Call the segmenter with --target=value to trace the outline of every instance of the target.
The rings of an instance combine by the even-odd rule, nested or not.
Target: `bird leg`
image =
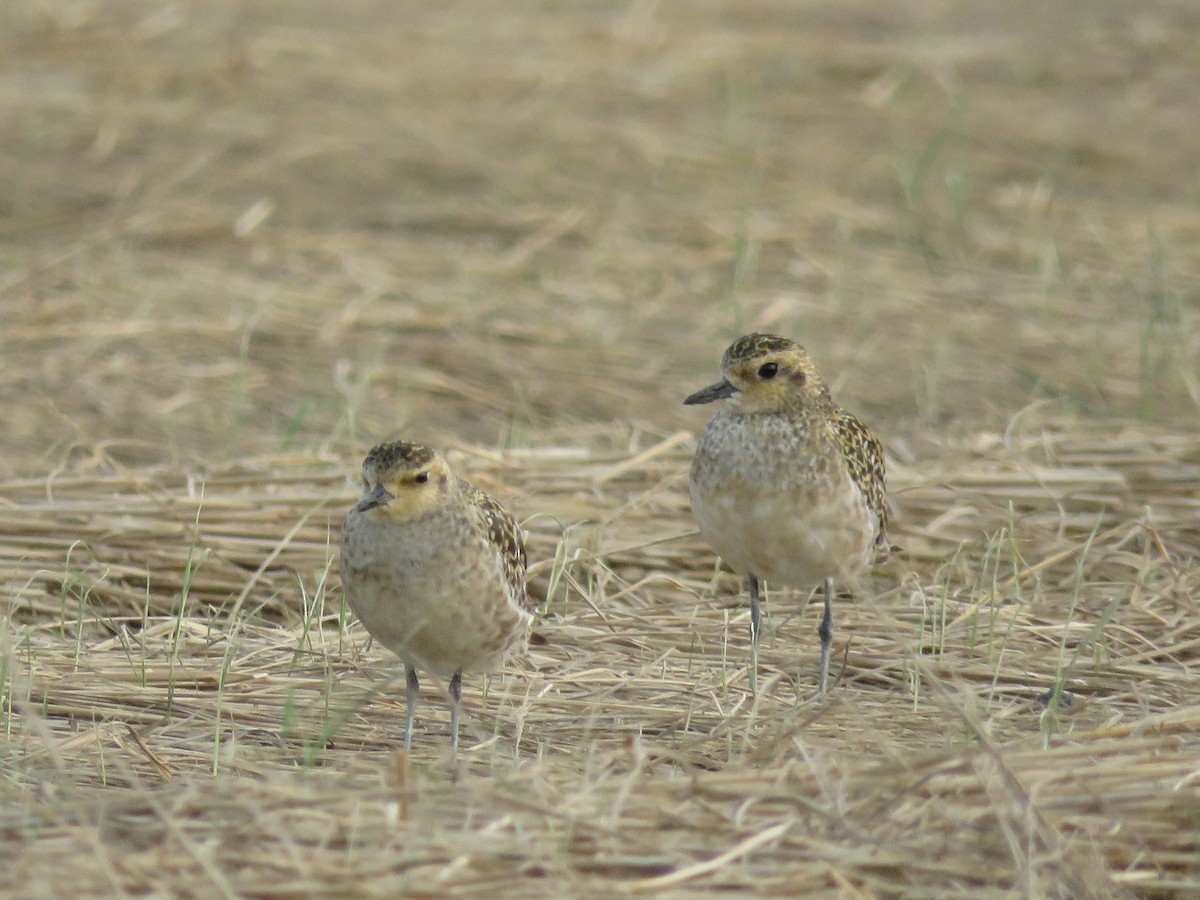
[[[750,662],[750,689],[752,697],[757,695],[758,646],[761,629],[760,582],[754,574],[749,574],[750,620],[751,653]]]
[[[821,645],[820,652],[819,675],[819,700],[824,701],[826,696],[827,679],[833,631],[833,622],[831,602],[832,598],[832,580],[827,578],[824,582],[824,612],[818,630]]]
[[[460,670],[455,672],[449,683],[448,691],[451,702],[451,748],[456,752],[458,745],[459,711],[461,695],[462,672]]]
[[[411,746],[415,710],[419,694],[419,681],[415,668],[411,666],[406,666],[406,719],[404,737],[404,750],[409,750]]]

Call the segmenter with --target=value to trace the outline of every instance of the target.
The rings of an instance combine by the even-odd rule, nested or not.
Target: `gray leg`
[[[456,671],[451,680],[448,689],[451,702],[451,748],[456,751],[458,746],[459,709],[461,696],[461,685],[462,675],[461,671]]]
[[[415,710],[419,694],[419,682],[415,668],[411,666],[406,666],[406,720],[404,736],[404,750],[410,749],[414,722]]]
[[[824,583],[824,612],[818,630],[821,645],[819,671],[819,700],[824,701],[826,694],[828,671],[833,631],[833,621],[831,604],[832,596],[832,579],[826,579]]]
[[[760,588],[759,581],[755,575],[748,574],[750,602],[750,635],[751,641],[750,674],[750,689],[752,696],[756,696],[757,692],[758,647],[761,631],[761,623]]]

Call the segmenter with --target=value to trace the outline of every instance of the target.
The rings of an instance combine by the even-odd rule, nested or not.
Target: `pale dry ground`
[[[18,1],[0,6],[0,170],[12,173],[0,198],[0,610],[0,890],[25,895],[607,894],[738,891],[845,896],[1120,896],[1200,893],[1200,530],[1196,272],[1200,267],[1200,12],[1188,3],[993,5],[927,2],[808,4],[547,4],[518,11],[478,4],[125,3]],[[805,342],[843,400],[886,439],[901,551],[875,574],[869,598],[839,601],[831,700],[815,705],[816,617],[793,593],[771,593],[759,701],[746,695],[747,622],[736,579],[721,570],[692,529],[685,487],[692,432],[704,418],[679,400],[713,378],[724,343],[749,327],[778,329]],[[393,435],[432,440],[526,521],[537,595],[548,597],[537,645],[488,684],[465,686],[464,752],[448,758],[446,703],[430,683],[407,768],[394,755],[404,725],[400,666],[344,615],[336,572],[337,525],[356,492],[353,470],[372,441]]]

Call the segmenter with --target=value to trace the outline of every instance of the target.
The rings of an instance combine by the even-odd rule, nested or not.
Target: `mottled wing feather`
[[[503,571],[511,596],[518,605],[530,612],[536,611],[536,605],[528,595],[526,582],[527,568],[527,557],[522,530],[515,518],[494,499],[472,485],[467,485],[473,502],[479,511],[489,539],[500,553]]]
[[[885,488],[884,454],[881,443],[862,422],[844,410],[838,409],[834,419],[838,440],[848,465],[851,477],[865,497],[869,507],[878,519],[876,538],[876,547],[886,553],[888,547],[887,529],[888,511]]]

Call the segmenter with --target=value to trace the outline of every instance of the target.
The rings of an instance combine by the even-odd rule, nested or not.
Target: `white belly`
[[[741,481],[728,488],[717,487],[702,491],[692,486],[693,511],[701,532],[718,554],[739,574],[752,575],[768,582],[807,589],[818,585],[827,578],[850,579],[870,562],[875,527],[874,519],[859,489],[847,477],[830,490],[788,494],[748,492]]]
[[[527,628],[531,617],[494,593],[484,595],[467,593],[433,602],[429,595],[404,589],[395,583],[382,582],[355,592],[352,607],[368,631],[406,663],[446,678],[458,671],[466,673],[495,671],[511,653],[520,649],[527,638]]]

